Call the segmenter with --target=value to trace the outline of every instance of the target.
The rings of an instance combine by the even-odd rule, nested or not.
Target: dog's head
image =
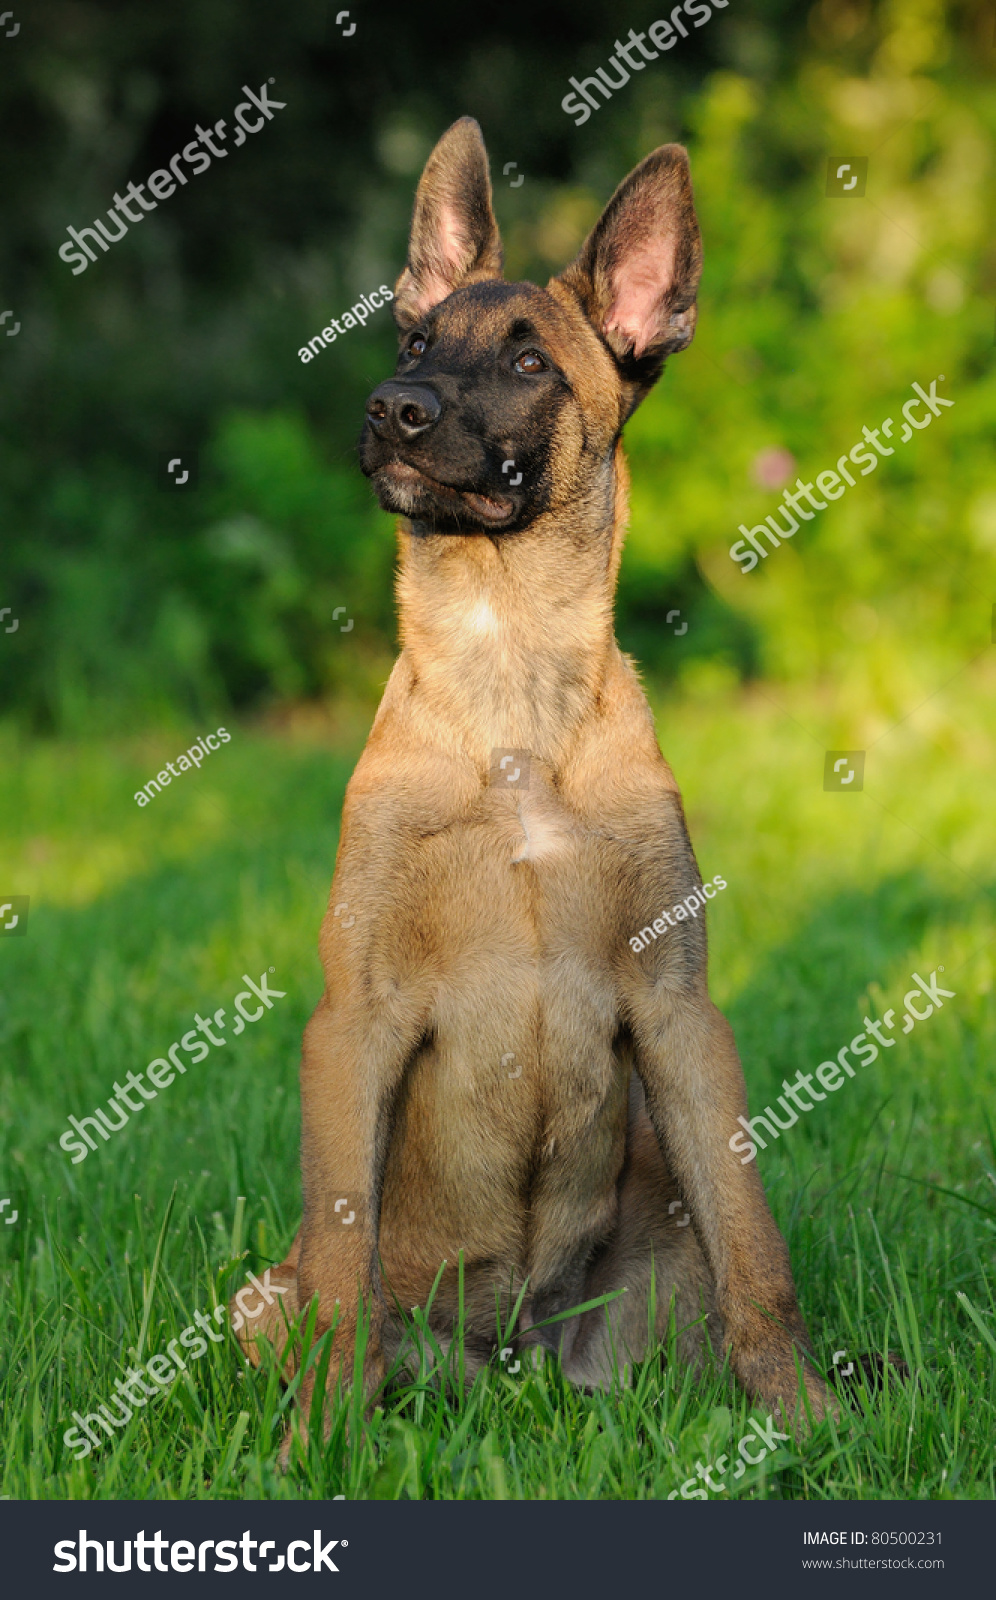
[[[401,334],[397,373],[370,395],[360,445],[360,461],[385,509],[411,517],[419,533],[516,533],[545,511],[567,506],[584,492],[613,450],[620,428],[661,374],[665,357],[691,342],[702,253],[685,150],[678,145],[664,145],[643,160],[618,188],[574,262],[545,288],[503,281],[501,242],[492,209],[488,162],[479,125],[463,117],[446,132],[428,159],[416,196],[407,264],[398,281],[393,311]]]

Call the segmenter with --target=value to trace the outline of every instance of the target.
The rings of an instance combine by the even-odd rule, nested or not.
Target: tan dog
[[[655,1277],[655,1340],[666,1334],[672,1302],[686,1360],[713,1342],[751,1394],[792,1414],[808,1341],[785,1250],[756,1173],[727,1147],[747,1100],[733,1034],[707,995],[705,916],[678,922],[640,954],[629,937],[700,884],[680,799],[634,670],[614,641],[612,602],[627,512],[621,429],[672,353],[691,341],[702,256],[685,151],[672,144],[651,153],[619,188],[574,263],[544,289],[504,282],[485,151],[476,122],[462,118],[436,145],[417,192],[408,262],[396,288],[399,372],[370,396],[360,458],[384,507],[401,512],[399,590],[403,647],[346,797],[337,864],[320,946],[327,988],[306,1029],[301,1076],[304,1221],[288,1258],[274,1273],[291,1312],[317,1296],[319,1334],[340,1310],[331,1373],[349,1375],[360,1295],[374,1308],[364,1379],[374,1388],[403,1337],[396,1306],[425,1305],[441,1262],[447,1262],[429,1321],[444,1348],[454,1332],[463,1252],[467,1374],[495,1353],[497,1295],[505,1318],[523,1286],[522,1342],[558,1350],[568,1378],[593,1386],[648,1351],[651,1278]],[[623,1288],[609,1305],[538,1330],[555,1313]],[[804,1382],[816,1418],[833,1402],[810,1366]],[[283,1347],[278,1304],[257,1327]]]

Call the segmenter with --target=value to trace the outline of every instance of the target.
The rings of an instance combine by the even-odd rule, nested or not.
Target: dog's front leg
[[[384,1377],[381,1341],[385,1312],[378,1265],[378,1236],[383,1173],[396,1094],[423,1024],[416,1005],[395,991],[378,1005],[369,982],[359,983],[348,959],[335,970],[326,967],[331,983],[305,1030],[301,1073],[303,1213],[296,1302],[303,1309],[317,1296],[316,1339],[337,1322],[327,1384],[331,1390],[338,1376],[351,1382],[360,1299],[371,1320],[363,1363],[363,1387],[369,1396]],[[299,1421],[306,1426],[314,1391],[314,1364],[302,1381],[298,1404]]]
[[[805,1387],[815,1419],[835,1405],[820,1377],[806,1360],[811,1345],[796,1297],[786,1246],[769,1209],[755,1164],[744,1165],[728,1146],[747,1105],[743,1075],[731,1028],[709,999],[703,974],[669,977],[665,968],[657,978],[640,976],[628,988],[636,1065],[644,1087],[648,1109],[666,1161],[678,1184],[713,1276],[733,1371],[749,1391],[799,1427],[797,1358],[803,1367]]]

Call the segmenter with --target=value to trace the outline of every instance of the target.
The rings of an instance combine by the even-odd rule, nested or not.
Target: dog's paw
[[[777,1407],[791,1434],[799,1443],[810,1437],[814,1427],[831,1415],[839,1423],[843,1414],[838,1398],[818,1374],[807,1366],[804,1376],[805,1396],[799,1386],[793,1397],[778,1397]]]
[[[767,1351],[762,1359],[734,1362],[734,1370],[754,1400],[764,1405],[777,1420],[779,1429],[798,1443],[808,1438],[815,1427],[828,1416],[841,1420],[842,1408],[838,1398],[798,1347],[789,1346],[776,1352]]]
[[[285,1381],[289,1381],[297,1368],[297,1354],[288,1338],[288,1324],[292,1323],[298,1312],[296,1275],[292,1269],[283,1266],[267,1270],[263,1281],[269,1296],[266,1300],[257,1291],[252,1297],[254,1304],[247,1309],[243,1289],[228,1302],[233,1330],[247,1360],[254,1366],[259,1367],[263,1357],[256,1339],[261,1335],[272,1344],[281,1363]]]
[[[296,1439],[303,1454],[307,1452],[308,1440],[308,1429],[300,1415],[295,1412],[283,1436],[277,1455],[277,1467],[280,1472],[285,1473],[290,1469],[294,1444]]]
[[[296,1440],[302,1452],[306,1452],[316,1418],[315,1402],[316,1374],[314,1366],[310,1366],[303,1378],[295,1402],[289,1425],[278,1450],[277,1465],[282,1472],[289,1469]],[[321,1405],[323,1439],[327,1443],[333,1432],[333,1398],[337,1391],[345,1398],[353,1388],[355,1377],[351,1358],[345,1355],[337,1362],[334,1354],[328,1370],[325,1393]],[[363,1359],[363,1417],[369,1417],[378,1401],[385,1382],[386,1363],[379,1346],[368,1345]],[[351,1415],[347,1414],[344,1424],[347,1443],[352,1437]]]

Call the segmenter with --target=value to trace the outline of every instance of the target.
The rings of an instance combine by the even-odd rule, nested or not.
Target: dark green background
[[[185,0],[168,8],[72,2],[21,7],[19,37],[0,40],[0,297],[22,323],[17,338],[0,338],[0,600],[20,619],[0,658],[0,714],[40,732],[113,732],[359,690],[382,680],[394,643],[391,522],[376,509],[353,454],[365,393],[394,367],[393,329],[385,312],[304,366],[295,353],[331,316],[401,270],[414,185],[431,142],[461,113],[479,118],[488,144],[510,275],[544,279],[568,260],[617,182],[655,143],[678,137],[690,146],[706,254],[699,335],[631,427],[635,527],[621,576],[620,638],[654,674],[821,676],[854,651],[849,607],[874,605],[885,680],[895,678],[912,639],[942,670],[988,639],[996,533],[990,469],[996,391],[992,379],[994,57],[991,6],[735,1],[620,90],[580,129],[560,107],[569,79],[608,61],[615,39],[659,14],[654,4],[352,5],[356,34],[343,39],[333,3]],[[810,475],[940,370],[960,406],[748,581],[725,555],[739,521],[756,522],[777,498],[751,475],[759,450],[787,447]],[[104,215],[116,190],[147,175],[269,77],[286,110],[166,201],[78,277],[57,256],[67,230]],[[869,155],[868,201],[829,202],[823,196],[827,154]],[[201,452],[201,486],[187,495],[157,489],[159,454],[194,448]],[[691,624],[679,641],[664,619],[675,606]],[[348,636],[330,622],[339,603],[355,618]],[[526,181],[512,190],[501,169],[513,159]],[[866,107],[847,86],[877,80]]]

